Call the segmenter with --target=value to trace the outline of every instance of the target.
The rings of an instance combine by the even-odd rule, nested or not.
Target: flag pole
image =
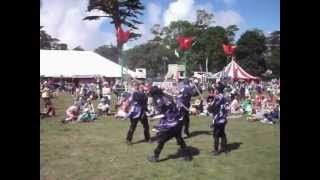
[[[123,85],[124,82],[122,81],[124,80],[123,75],[123,58],[121,57],[122,55],[122,45],[121,45],[119,53],[119,59],[121,67],[121,84]]]

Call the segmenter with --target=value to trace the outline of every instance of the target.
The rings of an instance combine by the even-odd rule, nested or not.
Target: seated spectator
[[[77,122],[94,122],[92,121],[96,120],[96,115],[90,112],[91,111],[87,108],[85,108],[81,114],[79,116],[77,120]]]
[[[239,101],[239,97],[236,95],[235,95],[233,100],[232,101],[230,105],[230,110],[231,114],[236,114],[241,113],[241,106]]]
[[[261,94],[257,94],[254,101],[254,108],[257,109],[261,109],[262,105],[262,100],[263,102],[264,96]]]
[[[112,88],[110,87],[108,82],[105,82],[103,87],[102,90],[102,98],[103,98],[107,99],[108,103],[111,102],[111,98]]]
[[[119,106],[118,111],[116,115],[114,116],[117,118],[124,118],[124,119],[128,117],[128,116],[130,105],[129,99],[130,95],[129,93],[123,93],[123,94],[120,99],[120,100],[117,105]]]
[[[54,106],[53,106],[51,101],[49,99],[46,104],[43,112],[41,113],[42,117],[42,118],[47,117],[51,117],[56,115]]]
[[[90,98],[88,98],[83,110],[82,109],[82,114],[79,116],[77,121],[80,122],[91,122],[95,120],[96,120],[97,117],[96,116],[94,108],[92,103],[92,99]]]
[[[197,115],[203,113],[203,108],[204,110],[203,105],[203,101],[200,99],[196,99],[195,103],[191,105],[191,109],[190,110],[192,115]]]
[[[107,114],[108,116],[109,110],[109,104],[108,104],[106,99],[102,98],[100,101],[100,102],[97,107],[98,112],[98,116],[100,116],[104,114]]]
[[[251,115],[252,111],[253,107],[252,109],[252,104],[250,98],[246,98],[248,99],[244,100],[241,106],[242,108],[242,112],[247,115]]]
[[[64,120],[62,121],[63,123],[72,121],[77,120],[80,110],[80,106],[78,102],[76,102],[66,110],[66,116]]]

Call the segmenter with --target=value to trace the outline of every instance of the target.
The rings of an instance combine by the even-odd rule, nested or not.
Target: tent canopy
[[[244,70],[232,59],[230,63],[224,68],[224,72],[227,76],[233,78],[231,79],[235,79],[252,80],[258,80],[261,78],[253,76],[248,73]]]
[[[121,77],[121,67],[119,64],[115,63],[110,60],[105,58],[94,52],[90,51],[85,51],[63,50],[40,50],[40,74],[49,77],[56,77],[63,76],[68,77],[86,75],[86,76],[99,75],[107,77]],[[133,77],[135,76],[135,72],[130,70],[126,68],[123,68],[123,73]]]

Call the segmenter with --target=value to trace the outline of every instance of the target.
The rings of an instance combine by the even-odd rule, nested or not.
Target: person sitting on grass
[[[253,110],[251,100],[248,96],[243,102],[241,105],[243,114],[247,117],[248,121],[250,118],[249,118],[252,114]]]
[[[53,106],[51,101],[49,99],[45,105],[44,111],[41,113],[42,117],[42,118],[47,117],[51,117],[56,115],[55,109],[54,106]]]
[[[100,116],[104,114],[108,115],[109,111],[109,104],[108,104],[106,99],[104,98],[103,97],[100,101],[100,102],[97,107],[98,112],[98,116]]]
[[[191,109],[190,110],[192,115],[197,115],[203,113],[203,101],[200,99],[196,99],[195,103],[191,105]]]
[[[102,97],[106,99],[111,102],[111,97],[112,89],[109,84],[108,82],[105,82],[103,87],[102,90]]]
[[[80,106],[79,102],[74,102],[74,104],[69,107],[66,111],[65,114],[66,112],[66,116],[64,120],[62,120],[62,124],[63,123],[69,122],[77,120],[80,110]]]
[[[280,108],[279,104],[271,104],[267,106],[267,108],[264,112],[263,116],[264,118],[259,122],[270,124],[275,124],[275,120],[278,119],[279,119],[279,112],[280,114],[279,110]]]
[[[80,122],[92,122],[97,119],[95,112],[92,102],[92,99],[90,98],[88,98],[81,115],[79,116],[77,121]]]
[[[118,109],[118,111],[116,115],[114,116],[117,118],[123,118],[123,120],[128,117],[129,110],[130,106],[129,97],[130,97],[130,93],[123,93],[121,96],[119,101],[117,105]]]
[[[231,114],[236,114],[241,113],[241,106],[239,102],[239,98],[238,95],[234,95],[234,99],[232,101],[230,105],[230,110]]]

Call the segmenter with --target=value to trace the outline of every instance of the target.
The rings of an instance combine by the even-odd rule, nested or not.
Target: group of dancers
[[[182,130],[184,126],[184,133],[187,137],[190,136],[189,127],[190,121],[189,114],[190,102],[194,92],[193,88],[198,88],[195,86],[191,86],[189,80],[184,80],[177,94],[170,94],[155,86],[150,89],[149,94],[153,99],[156,109],[161,115],[160,121],[154,128],[156,132],[156,138],[158,143],[152,154],[148,157],[148,161],[153,162],[158,162],[160,154],[166,142],[173,138],[175,138],[180,148],[181,155],[183,156],[184,160],[191,160],[192,157],[182,136]],[[227,144],[227,140],[225,132],[225,127],[227,123],[227,114],[229,110],[228,102],[227,101],[223,94],[224,86],[220,81],[215,88],[215,97],[208,105],[208,110],[213,116],[211,127],[213,130],[213,135],[214,143],[212,154],[216,156],[222,153],[228,153]],[[148,119],[146,114],[148,110],[147,106],[148,98],[144,91],[144,85],[138,83],[134,85],[134,90],[129,100],[131,105],[128,117],[130,120],[130,126],[126,138],[126,143],[131,146],[132,144],[133,135],[139,120],[143,126],[144,130],[144,137],[146,142],[151,142]],[[221,148],[218,147],[220,143]],[[221,144],[219,141],[221,138]]]

